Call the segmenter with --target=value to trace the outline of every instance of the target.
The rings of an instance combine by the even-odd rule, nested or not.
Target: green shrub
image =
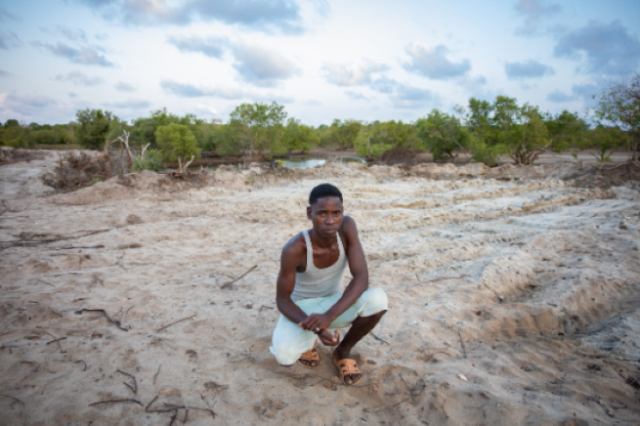
[[[475,162],[481,162],[488,166],[492,167],[497,165],[501,156],[508,154],[508,148],[504,145],[500,144],[494,145],[490,145],[478,139],[474,139],[469,145],[469,147],[472,151],[472,157]]]
[[[145,152],[145,156],[141,161],[140,156],[136,158],[132,167],[132,172],[138,172],[144,170],[149,170],[158,172],[164,169],[163,156],[162,152],[158,150],[150,149]]]
[[[188,126],[174,123],[164,126],[159,126],[155,134],[156,138],[156,142],[162,153],[164,161],[176,162],[180,158],[187,161],[193,156],[198,160],[202,151],[198,147],[197,141],[193,133],[189,130]]]

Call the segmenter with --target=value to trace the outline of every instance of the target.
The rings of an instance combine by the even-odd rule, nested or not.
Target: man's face
[[[333,236],[336,234],[342,223],[343,215],[343,207],[342,202],[338,197],[332,196],[326,196],[318,199],[316,203],[308,207],[307,208],[307,216],[312,222],[314,231],[325,238]]]

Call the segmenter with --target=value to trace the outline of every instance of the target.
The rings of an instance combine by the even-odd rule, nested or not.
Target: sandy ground
[[[0,424],[5,425],[68,425],[210,424],[533,425],[640,424],[640,392],[632,387],[640,373],[640,197],[637,181],[604,190],[565,179],[589,167],[568,163],[519,168],[508,165],[492,169],[476,164],[462,166],[425,164],[408,169],[336,163],[305,171],[266,173],[257,168],[242,173],[221,169],[204,182],[178,183],[151,173],[129,175],[66,194],[55,194],[40,182],[40,174],[53,170],[57,153],[47,153],[46,158],[0,166]],[[310,225],[304,215],[308,191],[325,180],[336,184],[343,190],[347,212],[356,219],[368,261],[372,286],[383,288],[390,297],[390,309],[377,328],[353,352],[366,377],[357,387],[341,386],[326,347],[320,347],[321,363],[317,369],[278,366],[268,351],[272,330],[278,317],[274,296],[280,248],[291,236]],[[256,265],[254,271],[225,288],[220,288]]]

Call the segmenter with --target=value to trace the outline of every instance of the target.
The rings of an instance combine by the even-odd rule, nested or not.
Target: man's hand
[[[317,334],[322,330],[328,328],[331,322],[331,319],[325,315],[311,314],[297,325],[301,327],[305,330],[312,331]]]
[[[333,336],[328,330],[324,329],[325,330],[321,330],[318,334],[319,339],[321,340],[324,345],[329,346],[337,346],[340,340],[338,330],[335,330],[335,334]]]

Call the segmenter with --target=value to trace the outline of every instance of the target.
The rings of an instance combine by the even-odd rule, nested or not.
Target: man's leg
[[[297,361],[304,352],[312,348],[317,337],[313,332],[304,330],[292,322],[282,315],[281,315],[274,331],[272,339],[272,345],[269,351],[275,356],[278,363],[285,366],[292,365]]]
[[[333,353],[334,363],[346,358],[350,359],[351,349],[376,326],[382,317],[386,312],[386,310],[367,317],[358,317],[352,324],[351,328],[344,337],[342,341],[336,348]],[[344,380],[346,384],[351,384],[355,382],[360,378],[361,374],[355,374],[351,376],[345,376]]]
[[[388,302],[386,294],[382,289],[376,288],[368,288],[350,308],[337,318],[330,326],[330,328],[344,328],[351,325],[350,329],[336,348],[333,353],[334,363],[343,359],[350,359],[350,354],[353,347],[376,326],[387,310]],[[347,384],[351,384],[357,381],[361,375],[354,375],[352,376],[346,375],[343,381]]]

